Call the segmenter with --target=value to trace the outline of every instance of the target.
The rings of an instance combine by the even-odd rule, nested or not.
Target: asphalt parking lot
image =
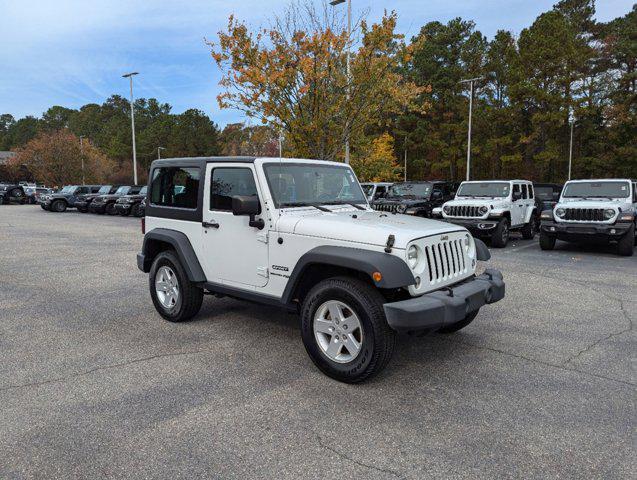
[[[396,478],[635,478],[635,390],[633,321],[637,319],[637,257],[618,257],[609,249],[580,248],[559,243],[554,252],[541,252],[536,241],[513,240],[505,250],[493,250],[492,266],[502,269],[507,283],[507,298],[483,310],[472,325],[452,336],[400,337],[391,365],[375,380],[358,386],[341,384],[322,375],[305,354],[294,314],[230,299],[206,298],[199,318],[178,326],[162,320],[151,305],[146,276],[137,270],[134,259],[142,240],[138,219],[88,215],[70,211],[63,214],[46,213],[36,206],[1,206],[0,217],[0,478]]]

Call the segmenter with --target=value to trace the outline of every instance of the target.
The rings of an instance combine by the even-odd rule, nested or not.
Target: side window
[[[524,199],[528,199],[529,197],[527,188],[527,184],[523,184],[521,185],[522,189],[522,198]]]
[[[534,198],[534,192],[533,187],[530,183],[528,186],[529,192],[529,198],[532,199]]]
[[[85,194],[90,193],[90,191],[89,187],[80,187],[76,192],[76,194]]]
[[[636,203],[637,203],[637,183],[634,183],[633,186],[633,202]]]
[[[151,184],[151,203],[155,205],[162,206],[196,209],[198,196],[200,172],[198,168],[170,167],[165,167],[154,170]]]
[[[257,191],[252,170],[248,168],[213,168],[212,173],[210,196],[210,209],[232,211],[232,196],[238,195],[243,196],[257,196]]]
[[[515,184],[513,185],[512,198],[521,193],[520,189],[520,185],[519,184]]]

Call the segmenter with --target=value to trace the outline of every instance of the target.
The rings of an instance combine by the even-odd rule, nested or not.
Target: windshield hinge
[[[268,278],[268,267],[257,267],[257,273],[258,275],[263,277]]]
[[[263,243],[267,244],[268,242],[268,234],[264,232],[260,232],[262,233],[257,233],[256,238],[257,236],[257,240]]]
[[[391,233],[388,237],[386,244],[385,250],[383,250],[387,253],[391,253],[392,251],[392,247],[394,246],[395,240],[395,236],[392,234]]]

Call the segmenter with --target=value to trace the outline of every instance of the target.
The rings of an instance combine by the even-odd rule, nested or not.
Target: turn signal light
[[[382,275],[380,272],[376,271],[377,272],[373,272],[372,277],[375,282],[380,282],[382,279]]]

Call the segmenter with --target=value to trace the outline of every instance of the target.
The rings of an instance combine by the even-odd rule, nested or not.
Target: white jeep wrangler
[[[637,204],[637,182],[626,179],[605,179],[603,180],[578,180],[568,181],[565,185],[559,201],[553,209],[542,212],[541,217],[540,245],[543,250],[553,250],[557,239],[571,242],[594,243],[617,243],[618,254],[632,257],[636,240]]]
[[[466,228],[476,237],[489,238],[493,247],[501,248],[506,246],[511,231],[520,230],[524,239],[533,239],[539,227],[539,215],[535,199],[533,185],[530,181],[522,180],[511,180],[509,181],[468,181],[462,182],[455,195],[455,199],[432,211],[433,216]]]
[[[339,163],[309,160],[231,157],[168,159],[154,161],[150,169],[143,248],[137,259],[139,269],[149,274],[150,295],[157,310],[166,320],[178,322],[191,318],[199,311],[204,293],[231,297],[280,306],[300,312],[302,340],[311,359],[326,374],[344,382],[360,382],[381,370],[391,358],[396,333],[454,332],[471,323],[482,306],[502,299],[505,291],[501,273],[492,269],[476,276],[477,260],[489,260],[490,254],[483,242],[474,239],[466,229],[438,221],[371,210],[351,167]]]

